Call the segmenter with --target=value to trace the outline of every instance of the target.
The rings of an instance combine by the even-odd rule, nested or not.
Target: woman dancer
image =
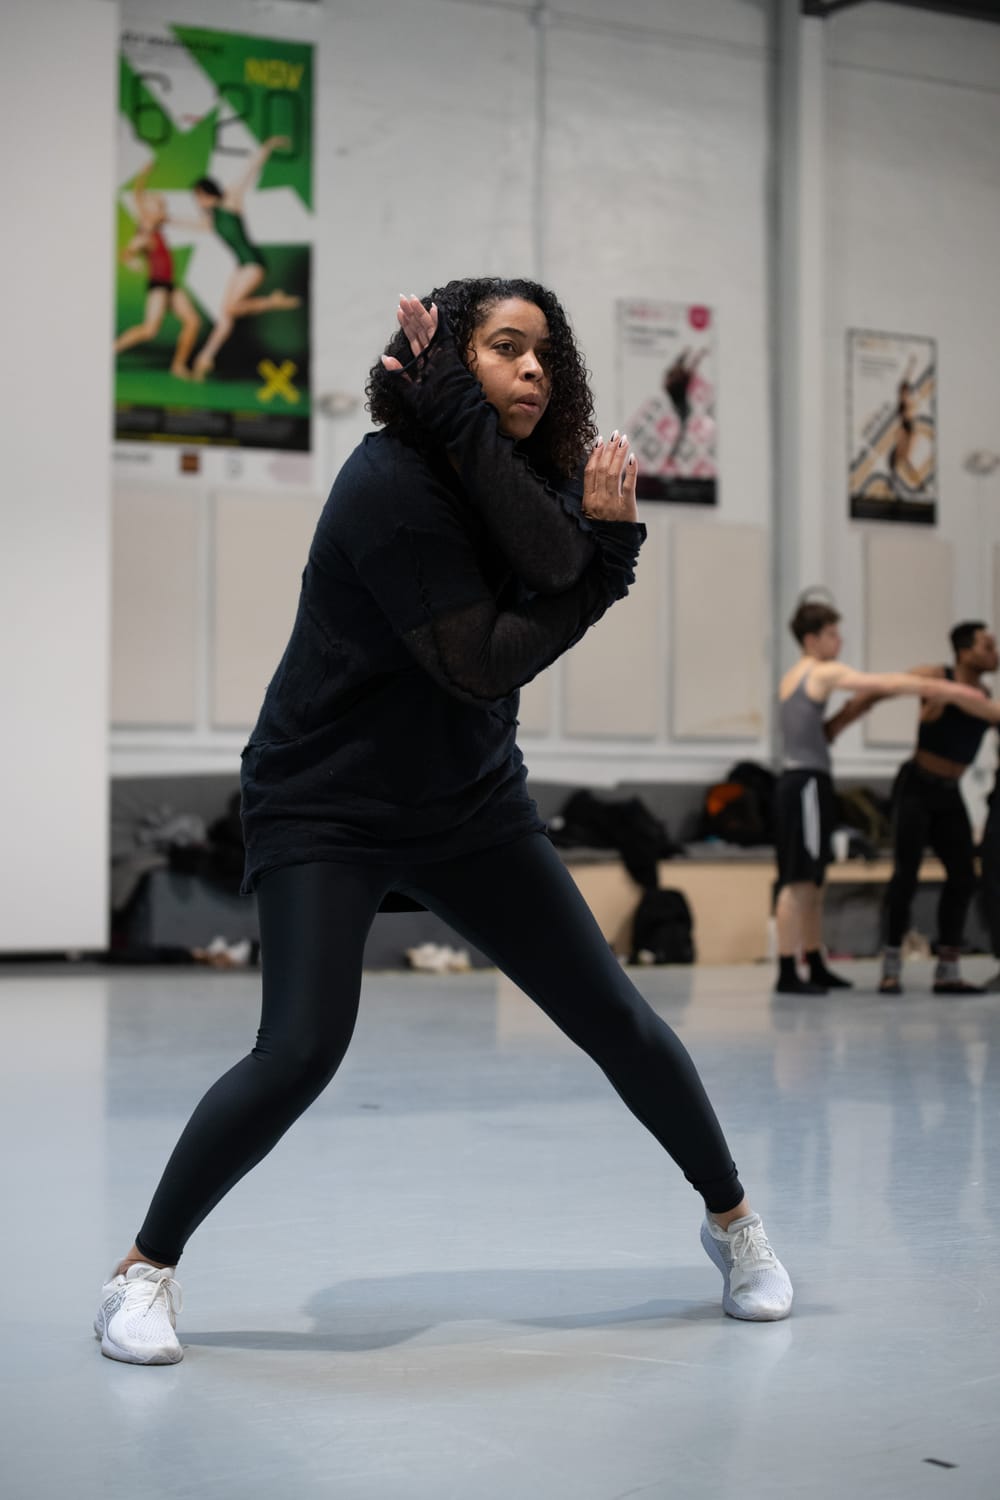
[[[690,412],[689,391],[699,364],[708,350],[703,349],[692,355],[691,349],[686,347],[666,371],[664,377],[663,388],[674,408],[679,421],[679,428],[669,456],[671,460],[677,456],[685,436]]]
[[[268,139],[253,156],[244,174],[234,183],[224,188],[210,177],[201,178],[194,184],[193,195],[201,213],[197,220],[176,222],[190,228],[215,232],[233,253],[237,263],[228,280],[217,320],[194,364],[194,378],[202,382],[213,368],[218,351],[231,335],[237,318],[299,307],[301,299],[277,290],[262,296],[255,295],[267,275],[267,262],[262,252],[250,239],[243,220],[245,194],[255,183],[265,163],[274,151],[291,145],[286,137],[275,136]]]
[[[516,733],[517,689],[568,649],[628,590],[645,531],[636,521],[636,463],[624,435],[595,441],[587,374],[562,308],[553,294],[531,281],[453,281],[424,300],[400,298],[399,331],[368,381],[370,411],[383,428],[362,441],[339,474],[313,539],[293,631],[243,758],[246,888],[256,889],[261,923],[264,1010],[255,1048],[207,1092],[177,1144],[135,1243],[103,1289],[96,1325],[104,1355],[131,1363],[175,1363],[183,1354],[175,1332],[176,1264],[190,1235],[224,1194],[264,1156],[331,1079],[347,1049],[358,1009],[364,941],[375,914],[390,893],[416,898],[489,955],[603,1070],[626,1104],[672,1156],[706,1204],[702,1243],[724,1278],[723,1309],[734,1317],[771,1321],[789,1314],[793,1289],[746,1198],[724,1137],[688,1053],[627,979],[545,833],[527,789]]]
[[[175,284],[173,257],[161,230],[167,222],[167,204],[162,195],[148,193],[148,181],[155,163],[150,163],[137,175],[133,190],[139,229],[121,253],[121,263],[140,270],[144,258],[148,271],[144,321],[124,331],[114,342],[115,355],[156,337],[168,308],[177,316],[182,325],[170,367],[170,374],[183,379],[190,378],[189,360],[201,326],[201,320],[187,292]]]

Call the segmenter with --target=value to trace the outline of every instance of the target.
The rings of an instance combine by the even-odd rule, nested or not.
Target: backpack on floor
[[[571,795],[558,815],[549,820],[549,836],[556,846],[562,848],[577,846],[617,849],[631,877],[642,887],[651,889],[657,886],[657,862],[682,852],[672,840],[664,823],[653,815],[639,798],[604,800],[588,790],[579,790]]]
[[[743,847],[773,844],[773,813],[776,779],[771,769],[753,762],[745,761],[734,764],[724,781],[710,786],[705,793],[699,835],[705,839],[715,838]]]
[[[699,835],[706,839],[714,838],[744,847],[764,845],[773,841],[765,813],[756,791],[741,782],[728,781],[710,785],[705,794]]]
[[[634,916],[632,950],[629,962],[643,964],[692,964],[695,960],[692,916],[688,902],[682,891],[671,889],[647,890],[640,900]]]

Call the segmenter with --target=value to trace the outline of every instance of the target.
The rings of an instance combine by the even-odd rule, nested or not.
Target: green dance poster
[[[124,27],[120,54],[115,361],[115,438],[119,443],[310,452],[310,278],[314,221],[312,201],[312,46],[180,25],[142,24]]]

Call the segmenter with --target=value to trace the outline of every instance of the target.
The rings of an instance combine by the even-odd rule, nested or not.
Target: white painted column
[[[776,671],[781,671],[796,649],[786,626],[797,596],[807,586],[824,584],[828,541],[824,507],[826,419],[824,297],[825,23],[819,18],[801,16],[798,0],[776,0],[775,173],[777,190],[774,289],[776,336],[774,341],[776,450],[774,512],[774,538]]]
[[[3,831],[3,873],[0,879],[0,952],[62,950],[105,946],[108,921],[108,716],[113,179],[117,77],[118,6],[110,0],[47,0],[3,7],[6,129],[0,135],[0,197],[7,208],[0,243],[0,284],[5,288],[4,353],[0,365],[0,410],[3,427],[3,474],[0,501],[0,825]]]

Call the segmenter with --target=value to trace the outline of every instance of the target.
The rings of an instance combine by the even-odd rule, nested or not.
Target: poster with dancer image
[[[619,407],[626,416],[625,427],[639,460],[638,499],[709,505],[717,504],[715,318],[712,310],[706,306],[634,299],[618,302]]]
[[[120,46],[114,433],[117,444],[154,446],[186,449],[187,468],[197,470],[205,448],[309,453],[311,432],[309,319],[312,242],[312,49],[311,45],[145,20],[124,27]],[[238,458],[225,473],[238,473]]]
[[[934,339],[861,330],[848,331],[849,408],[849,479],[850,513],[853,519],[935,524],[937,503],[936,420],[936,345]]]

